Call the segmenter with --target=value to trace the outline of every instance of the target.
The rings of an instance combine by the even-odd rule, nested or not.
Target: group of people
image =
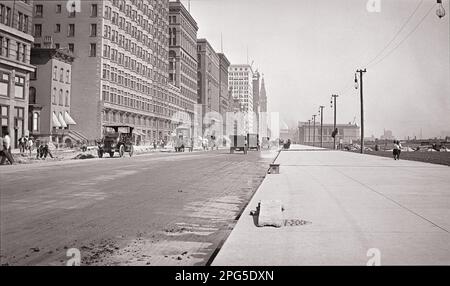
[[[26,152],[30,152],[29,153],[30,158],[35,145],[36,145],[36,159],[46,159],[48,155],[50,158],[54,158],[50,150],[49,146],[47,142],[42,142],[36,141],[35,143],[33,138],[28,136],[23,136],[18,139],[18,144],[20,152],[23,156]],[[15,161],[12,155],[11,150],[11,138],[8,132],[4,132],[4,136],[0,138],[0,152],[1,160],[0,165],[4,165],[8,161],[12,166]]]
[[[287,149],[286,150],[290,148],[291,142],[291,140],[289,139],[285,140],[287,141],[283,141],[283,149]]]
[[[394,140],[393,154],[394,160],[399,160],[400,158],[401,150],[402,146],[399,140]]]
[[[19,145],[20,153],[23,154],[27,151],[29,152],[30,156],[33,149],[34,144],[33,137],[23,136],[18,140]]]
[[[158,146],[162,147],[160,148],[164,148],[164,147],[166,143],[163,139],[158,140],[160,141],[153,140],[153,145],[154,149],[157,149]]]

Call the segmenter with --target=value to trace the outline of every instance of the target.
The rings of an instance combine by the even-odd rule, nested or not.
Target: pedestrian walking
[[[399,158],[400,147],[397,140],[394,140],[393,153],[394,160],[400,159]]]
[[[34,145],[33,138],[30,136],[28,139],[26,148],[29,152],[29,156],[31,157]]]
[[[23,135],[22,137],[20,137],[18,141],[20,152],[22,155],[25,151],[26,143],[26,139]]]
[[[43,151],[44,159],[48,158],[46,157],[49,156],[53,159],[54,158],[49,148],[49,146],[47,142],[44,144]]]
[[[398,149],[397,156],[397,160],[400,160],[400,156],[402,148],[401,142],[398,140],[397,141]]]
[[[5,158],[6,154],[5,156],[4,151],[5,147],[4,149],[3,139],[4,138],[0,137],[0,156],[2,164],[2,166],[5,159],[6,161],[6,156]]]
[[[5,132],[5,136],[3,138],[2,147],[2,157],[0,163],[2,165],[4,164],[6,159],[8,159],[8,160],[11,165],[15,162],[11,153],[11,139],[8,132]]]

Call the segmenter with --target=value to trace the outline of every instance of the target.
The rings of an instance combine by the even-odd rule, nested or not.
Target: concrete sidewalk
[[[211,265],[365,265],[373,255],[368,249],[379,249],[381,265],[450,265],[450,167],[403,160],[397,161],[387,158],[340,151],[322,150],[308,146],[292,145],[290,151],[282,151],[276,161],[280,166],[280,174],[267,175],[264,181],[244,211],[237,224]],[[282,217],[289,222],[281,228],[265,227],[257,227],[250,212],[256,208],[260,200],[281,200],[285,209]],[[305,220],[310,223],[302,224]]]

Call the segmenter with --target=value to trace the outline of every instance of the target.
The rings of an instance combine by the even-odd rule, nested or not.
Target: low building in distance
[[[313,123],[308,124],[308,122],[299,122],[298,131],[298,140],[299,144],[313,144],[314,141],[317,147],[320,143],[321,137],[320,128],[320,122],[315,124],[315,133]],[[360,127],[355,124],[352,124],[337,124],[336,127],[338,130],[336,137],[336,143],[350,144],[355,142],[360,139]],[[324,123],[322,127],[323,143],[323,147],[332,147],[334,140],[332,136],[331,136],[334,129],[334,124],[330,124]]]
[[[36,72],[32,74],[30,83],[29,100],[29,123],[31,135],[36,139],[42,139],[47,140],[56,144],[65,143],[67,147],[80,142],[84,139],[75,132],[71,131],[71,127],[77,124],[71,115],[71,92],[72,72],[71,67],[74,60],[74,56],[66,51],[55,49],[33,48],[31,54],[31,63],[36,66]]]

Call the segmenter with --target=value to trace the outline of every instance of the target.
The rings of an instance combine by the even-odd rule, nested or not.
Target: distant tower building
[[[264,79],[264,75],[262,75],[260,92],[259,95],[259,100],[260,112],[267,112],[267,99],[265,85]]]
[[[229,68],[228,79],[229,85],[232,89],[231,88],[232,94],[234,99],[238,99],[240,103],[240,107],[241,111],[250,115],[253,114],[253,72],[251,66],[247,64],[232,64]],[[245,123],[245,129],[250,132],[253,132],[253,116],[248,116],[248,120]]]
[[[257,121],[259,118],[260,104],[260,73],[256,70],[253,76],[253,112],[255,112]],[[254,125],[258,126],[258,122],[256,122],[256,124]]]

